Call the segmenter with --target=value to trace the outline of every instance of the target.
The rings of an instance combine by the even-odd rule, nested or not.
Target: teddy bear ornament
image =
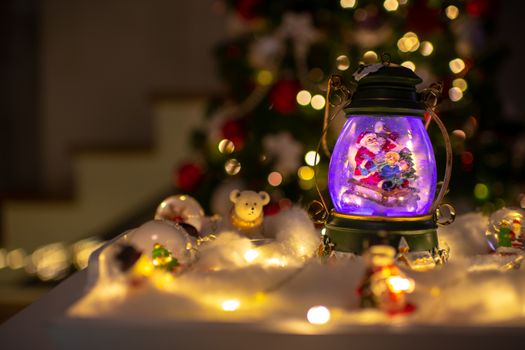
[[[263,207],[270,202],[270,197],[268,193],[263,191],[258,192],[252,191],[247,191],[233,190],[230,194],[229,198],[233,204],[230,215],[230,222],[233,227],[243,233],[250,238],[263,238],[263,218],[264,216]]]

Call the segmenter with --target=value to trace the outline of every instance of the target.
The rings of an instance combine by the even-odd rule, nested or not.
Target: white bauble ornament
[[[183,228],[179,225],[171,224],[168,222],[156,220],[154,221],[149,221],[138,228],[132,231],[128,235],[128,242],[149,258],[152,259],[152,252],[155,244],[158,243],[162,245],[167,249],[182,263],[188,263],[192,257],[189,249],[194,244],[193,240]]]
[[[202,230],[204,217],[204,212],[200,204],[193,197],[186,195],[175,195],[167,198],[162,201],[157,208],[155,215],[155,220],[164,220],[176,223],[182,223],[192,225],[199,233]]]
[[[516,208],[502,208],[493,213],[490,217],[488,226],[485,233],[489,245],[494,251],[511,252],[514,250],[522,250],[525,236],[525,231],[522,226],[525,213],[524,209]]]

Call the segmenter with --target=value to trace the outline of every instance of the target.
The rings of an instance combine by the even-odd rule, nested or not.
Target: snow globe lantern
[[[435,252],[439,250],[436,226],[436,208],[444,195],[450,174],[451,156],[450,143],[444,126],[431,108],[426,108],[423,98],[430,95],[416,92],[416,85],[423,81],[409,68],[384,63],[361,67],[354,75],[358,83],[350,102],[345,109],[348,118],[335,145],[331,156],[328,175],[328,188],[334,208],[330,213],[326,225],[326,233],[337,250],[360,254],[367,245],[377,243],[387,243],[397,248],[403,236],[411,251],[426,251]],[[447,166],[444,184],[436,199],[437,171],[433,148],[424,124],[425,115],[432,117],[441,128],[447,147]]]

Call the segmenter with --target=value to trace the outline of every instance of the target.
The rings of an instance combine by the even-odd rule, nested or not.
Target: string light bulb
[[[462,92],[465,92],[467,90],[468,86],[467,82],[462,78],[456,78],[458,79],[454,79],[451,86],[459,88]]]
[[[406,53],[407,52],[413,52],[417,50],[420,46],[420,44],[418,36],[413,32],[408,32],[403,35],[403,37],[398,40],[397,45],[399,50]]]
[[[26,258],[27,254],[26,253],[23,249],[19,248],[17,248],[7,253],[6,257],[7,267],[8,265],[11,269],[15,270],[23,268],[26,264]]]
[[[388,278],[386,282],[388,287],[390,291],[396,294],[405,293],[410,293],[414,290],[415,286],[414,280],[400,276],[392,276]]]
[[[460,58],[458,58],[451,60],[449,63],[449,67],[452,72],[456,74],[457,74],[464,70],[465,69],[465,65],[464,61]]]
[[[372,63],[377,62],[378,58],[378,56],[376,52],[370,50],[364,53],[363,58],[364,62],[368,64],[368,63]]]
[[[313,96],[310,102],[313,109],[320,110],[324,108],[325,104],[325,99],[322,95],[318,94]]]
[[[350,66],[350,61],[347,55],[341,55],[336,58],[337,69],[341,71],[343,71],[347,70]]]
[[[340,6],[345,9],[352,8],[356,5],[356,0],[340,0]]]
[[[431,42],[427,41],[422,41],[420,47],[420,51],[423,56],[427,56],[431,55],[434,49],[433,45]]]
[[[413,71],[415,71],[416,67],[415,64],[411,61],[406,61],[402,63],[401,62],[401,66],[408,68]]]
[[[257,73],[257,82],[261,85],[265,86],[271,84],[273,80],[273,75],[270,71],[266,70],[262,70]]]
[[[317,325],[327,324],[330,320],[331,316],[330,310],[324,306],[314,306],[309,309],[307,313],[307,319],[309,323]]]
[[[232,312],[238,310],[241,304],[239,300],[237,299],[230,299],[222,302],[221,307],[224,311]]]
[[[396,0],[385,0],[383,4],[384,7],[387,11],[392,12],[397,10],[399,6],[399,2]]]
[[[302,90],[297,93],[296,98],[297,103],[302,106],[306,106],[310,104],[312,97],[311,93],[309,91],[305,90]]]
[[[463,94],[462,90],[458,87],[453,87],[449,89],[448,94],[451,101],[456,102],[462,99],[463,98]]]
[[[241,168],[241,163],[236,159],[232,159],[234,158],[227,160],[224,166],[224,168],[227,174],[232,176],[237,174],[240,172]]]
[[[487,199],[489,195],[489,189],[487,185],[483,183],[479,183],[475,185],[474,190],[474,194],[477,199],[482,200]]]
[[[459,14],[459,8],[453,5],[449,5],[445,10],[445,13],[448,19],[453,20],[457,18]]]
[[[252,263],[260,254],[258,250],[254,249],[250,249],[246,251],[244,255],[244,259],[249,263]]]
[[[235,147],[234,143],[230,140],[226,139],[222,139],[219,143],[218,145],[218,149],[220,153],[225,154],[230,154],[234,152],[235,148]]]
[[[305,154],[305,162],[310,166],[314,166],[318,164],[320,160],[320,155],[315,151],[310,151]]]
[[[6,257],[7,253],[6,249],[2,248],[0,248],[0,269],[2,269],[6,267],[7,265],[7,259]]]
[[[315,174],[313,169],[309,166],[303,166],[298,169],[298,177],[302,180],[308,181],[313,179]]]
[[[275,187],[280,185],[282,183],[283,179],[282,175],[278,172],[276,171],[269,173],[267,180],[270,185]]]

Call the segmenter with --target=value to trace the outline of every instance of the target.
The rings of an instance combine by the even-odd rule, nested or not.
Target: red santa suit
[[[383,179],[378,173],[376,168],[375,159],[379,152],[385,153],[397,147],[397,145],[390,139],[380,136],[373,132],[363,132],[358,136],[357,143],[362,147],[359,147],[354,158],[356,164],[354,174],[360,182],[373,186],[377,186]]]

